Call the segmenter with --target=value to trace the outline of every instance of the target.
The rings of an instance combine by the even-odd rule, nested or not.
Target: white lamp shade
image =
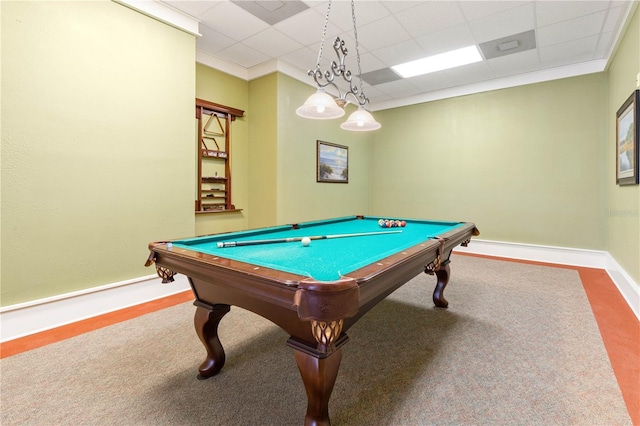
[[[302,117],[312,119],[333,119],[341,117],[345,114],[344,109],[338,106],[333,98],[329,95],[321,88],[305,101],[305,103],[296,110],[296,114]]]
[[[340,127],[345,130],[354,131],[369,131],[376,130],[381,128],[381,124],[377,122],[374,118],[369,112],[365,110],[363,106],[359,106],[359,108],[351,114],[347,120],[343,123],[342,123]]]

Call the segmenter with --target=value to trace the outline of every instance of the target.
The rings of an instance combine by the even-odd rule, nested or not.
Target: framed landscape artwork
[[[317,182],[342,183],[348,183],[348,147],[317,140]]]
[[[638,124],[640,113],[638,109],[640,98],[640,90],[636,90],[624,103],[617,112],[616,119],[616,181],[618,185],[633,185],[639,183],[639,133]]]

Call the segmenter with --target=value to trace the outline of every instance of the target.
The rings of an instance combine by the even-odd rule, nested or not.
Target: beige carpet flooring
[[[434,308],[431,299],[435,278],[423,274],[405,285],[371,311],[349,331],[351,339],[343,348],[343,359],[330,404],[332,425],[631,425],[629,417],[577,271],[454,255],[451,281],[445,293],[450,303],[448,310]],[[228,359],[220,375],[205,381],[196,380],[197,368],[205,353],[193,329],[193,305],[186,303],[4,359],[0,363],[1,425],[302,425],[307,400],[285,333],[265,319],[236,307],[223,319],[219,331]]]

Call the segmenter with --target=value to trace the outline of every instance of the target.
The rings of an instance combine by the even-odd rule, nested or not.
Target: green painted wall
[[[0,176],[2,217],[1,288],[2,306],[153,274],[143,265],[149,241],[354,214],[420,217],[476,221],[483,239],[606,250],[640,283],[640,219],[640,188],[615,186],[615,111],[633,90],[640,65],[640,32],[637,11],[607,72],[376,112],[383,129],[372,133],[352,133],[339,129],[341,119],[330,121],[305,120],[295,115],[295,110],[314,89],[279,72],[248,82],[196,63],[194,37],[112,2],[0,2],[2,25],[2,172]],[[245,110],[245,117],[232,123],[233,202],[241,213],[197,215],[193,213],[196,185],[194,97]],[[318,139],[349,147],[350,184],[316,183],[316,143]]]
[[[2,108],[1,208],[2,212],[1,304],[8,305],[153,274],[154,270],[143,266],[148,255],[147,244],[154,240],[175,238],[193,233],[193,175],[195,44],[194,37],[113,2],[1,2]]]
[[[232,202],[240,212],[233,212],[197,214],[195,220],[195,235],[201,235],[246,229],[248,225],[249,211],[249,169],[249,156],[250,152],[249,133],[250,122],[249,85],[247,81],[200,64],[196,64],[196,97],[205,100],[245,111],[245,115],[233,121],[231,127],[231,148],[230,155]],[[197,176],[194,174],[192,188],[193,197],[191,204],[193,210],[196,197],[197,181]],[[197,158],[196,143],[196,136],[193,140],[194,164]],[[195,114],[192,119],[195,123]]]
[[[303,119],[296,115],[295,111],[313,91],[312,87],[280,73],[273,73],[249,82],[250,96],[250,153],[249,158],[250,168],[250,209],[249,228],[268,226],[355,214],[367,214],[369,198],[368,184],[369,178],[369,134],[347,132],[338,127],[342,120],[320,121]],[[318,139],[347,146],[349,150],[349,184],[316,183],[316,152]]]
[[[253,113],[250,117],[249,191],[249,228],[257,228],[277,224],[277,205],[276,200],[278,195],[277,180],[277,98],[277,77],[275,73],[249,82],[250,94],[250,109]]]
[[[606,249],[636,282],[640,284],[640,186],[636,185],[628,186],[618,186],[615,181],[616,171],[616,112],[637,87],[636,79],[640,71],[640,8],[636,8],[635,14],[621,42],[608,70],[608,103],[606,115],[607,128],[606,139],[606,173],[604,181],[606,182],[606,201],[602,213],[605,223],[606,237]]]
[[[383,128],[375,134],[372,146],[371,214],[471,221],[476,223],[483,239],[579,248],[605,249],[603,216],[604,149],[606,102],[606,76],[602,73],[489,92],[378,112]]]
[[[332,120],[309,120],[297,116],[294,111],[315,91],[311,87],[285,75],[278,74],[277,83],[278,102],[277,157],[278,176],[277,181],[277,223],[288,223],[358,214],[367,214],[369,209],[370,150],[371,132],[351,132],[343,130],[338,126],[347,118],[351,108],[343,118]],[[316,182],[316,163],[317,139],[349,147],[349,184]]]

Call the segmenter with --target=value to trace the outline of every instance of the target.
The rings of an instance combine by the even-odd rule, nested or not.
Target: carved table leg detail
[[[446,308],[448,305],[448,301],[444,297],[443,293],[445,288],[448,283],[450,275],[450,268],[448,262],[440,266],[440,267],[435,273],[438,280],[433,295],[433,301],[436,306],[442,308]]]
[[[218,337],[218,326],[221,320],[230,310],[230,305],[215,305],[210,309],[200,306],[197,307],[194,319],[194,324],[197,334],[204,346],[207,352],[207,356],[200,366],[199,371],[198,379],[205,379],[217,374],[223,368],[225,361],[225,353]]]
[[[295,359],[303,381],[307,395],[308,402],[304,426],[330,426],[330,422],[328,410],[328,404],[337,376],[342,356],[342,349],[338,347],[330,356],[323,358],[319,358],[298,350],[294,351]]]
[[[334,344],[338,339],[341,333],[343,325],[343,321],[341,318],[340,320],[327,322],[314,320],[311,321],[312,332],[318,344],[318,351],[324,353],[331,353],[335,348]]]

